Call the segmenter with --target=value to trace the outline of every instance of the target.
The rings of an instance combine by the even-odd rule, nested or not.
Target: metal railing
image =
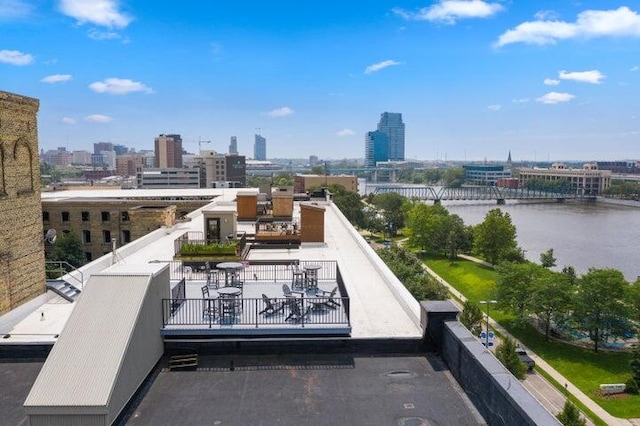
[[[293,265],[298,265],[299,268],[303,270],[305,265],[316,264],[322,266],[317,272],[318,281],[336,281],[339,275],[336,261],[321,260],[317,261],[285,260],[279,261],[269,260],[267,261],[243,261],[245,268],[238,272],[239,278],[246,283],[253,281],[261,281],[286,282],[291,281],[293,273]],[[175,280],[185,279],[188,281],[207,281],[208,273],[205,261],[176,261],[165,261],[169,264],[170,270],[170,279]],[[218,262],[209,262],[211,268],[214,269]]]
[[[72,265],[66,261],[59,261],[45,260],[45,269],[46,279],[60,279],[66,275],[70,278],[78,282],[81,288],[83,287],[84,280],[82,272]]]
[[[264,300],[256,298],[230,299],[163,299],[163,327],[169,329],[173,326],[201,328],[213,328],[232,325],[243,326],[250,326],[254,328],[266,327],[273,329],[276,324],[289,327],[332,326],[350,327],[350,320],[347,312],[349,304],[348,297],[319,297],[283,298],[275,298],[269,299],[273,309],[269,309]]]

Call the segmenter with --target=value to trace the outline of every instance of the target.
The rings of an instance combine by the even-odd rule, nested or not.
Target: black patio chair
[[[308,306],[303,314],[302,309],[302,300],[294,299],[290,299],[287,304],[289,306],[290,312],[285,321],[299,322],[303,321],[306,316],[311,312],[313,306]]]
[[[335,309],[336,307],[340,306],[340,302],[335,297],[337,293],[337,287],[334,287],[330,292],[322,290],[318,290],[318,293],[322,293],[323,296],[320,298],[324,299],[323,305],[324,303],[327,307]]]
[[[300,295],[300,297],[304,297],[304,292],[300,291],[292,291],[290,287],[286,284],[283,284],[282,287],[283,293],[285,297],[285,298],[289,299],[290,298],[297,298],[296,294]]]
[[[210,297],[209,289],[207,285],[206,285],[201,288],[202,294],[202,313],[203,319],[207,317],[215,318],[217,315],[217,301]]]
[[[265,305],[265,308],[258,314],[264,314],[270,316],[279,312],[283,312],[287,305],[286,301],[278,302],[273,299],[268,298],[265,294],[262,294],[262,298]]]

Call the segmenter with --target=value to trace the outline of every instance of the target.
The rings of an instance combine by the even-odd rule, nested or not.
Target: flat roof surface
[[[165,424],[186,425],[370,425],[452,425],[459,426],[485,424],[450,374],[440,358],[432,355],[422,356],[383,356],[377,357],[340,354],[327,355],[233,356],[200,356],[197,371],[169,371],[163,368],[139,403],[130,410],[126,424],[135,426]]]
[[[173,188],[145,189],[101,189],[97,188],[96,190],[76,190],[46,191],[41,193],[41,200],[55,200],[82,199],[113,199],[122,198],[159,199],[189,197],[223,197],[224,199],[231,200],[235,199],[238,189],[228,188],[199,188],[195,189]]]
[[[337,208],[329,203],[320,202],[316,205],[325,208],[325,243],[302,243],[299,249],[274,249],[252,250],[249,255],[249,260],[336,260],[350,300],[350,319],[353,338],[422,338],[419,303],[410,294],[366,242],[348,222]],[[235,196],[235,188],[223,196],[215,199],[211,204],[189,214],[190,221],[181,222],[170,228],[162,228],[119,249],[117,253],[118,264],[143,264],[153,261],[168,261],[174,258],[174,240],[187,232],[204,231],[203,209],[210,209],[216,205],[228,207]],[[52,304],[66,304],[59,297],[55,297],[33,312],[11,330],[7,330],[12,336],[10,341],[52,341],[55,334],[60,334],[74,305],[69,303],[65,309],[53,309]],[[93,267],[99,259],[86,266],[95,274],[109,269],[106,265],[100,270]],[[237,229],[249,231],[254,228],[253,223],[241,222]],[[299,218],[300,203],[294,202],[294,218]],[[41,311],[45,312],[45,321],[41,320]],[[88,280],[89,275],[86,271],[83,279]],[[128,193],[129,189],[118,192]]]
[[[27,425],[27,416],[23,404],[36,378],[45,361],[16,361],[0,359],[0,388],[0,423],[4,425]]]

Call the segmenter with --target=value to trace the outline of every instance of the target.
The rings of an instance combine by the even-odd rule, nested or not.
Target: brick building
[[[39,107],[39,100],[0,91],[0,315],[5,313],[44,293],[45,289],[43,234],[41,219],[39,162],[39,152],[37,134],[37,114]]]
[[[88,262],[112,251],[112,239],[116,239],[116,243],[119,247],[147,234],[152,231],[163,226],[169,227],[174,225],[177,220],[194,210],[208,204],[214,196],[209,192],[192,193],[179,190],[164,191],[150,190],[105,190],[101,191],[89,190],[75,190],[44,193],[42,199],[42,223],[44,230],[55,229],[57,234],[73,232],[80,238]],[[50,246],[46,245],[45,249],[48,250]]]

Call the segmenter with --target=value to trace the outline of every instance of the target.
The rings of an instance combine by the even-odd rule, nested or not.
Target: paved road
[[[562,411],[566,399],[564,395],[560,392],[543,377],[537,373],[533,372],[534,373],[528,373],[526,379],[522,382],[525,388],[550,412],[555,415]],[[587,417],[587,425],[595,425]]]

